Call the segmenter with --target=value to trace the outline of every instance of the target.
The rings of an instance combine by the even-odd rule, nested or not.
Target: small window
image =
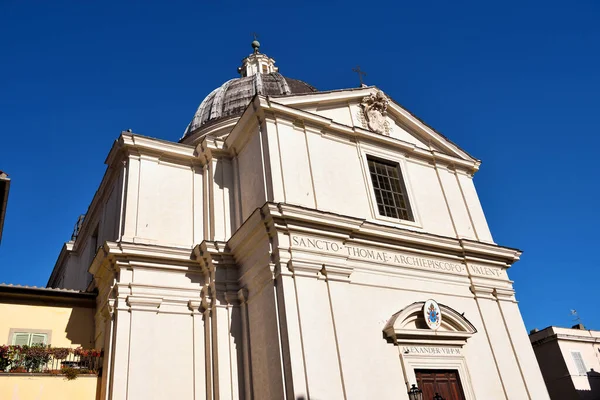
[[[581,353],[578,351],[572,351],[571,354],[576,367],[579,375],[587,375],[587,369],[583,360]]]
[[[268,70],[267,65],[262,65],[262,73],[266,74],[267,72],[268,74]]]
[[[14,332],[12,338],[12,344],[21,346],[28,345],[26,346],[41,345],[46,345],[48,341],[48,335],[44,333],[22,332]]]
[[[414,221],[414,218],[410,206],[405,185],[401,175],[399,166],[397,163],[376,159],[372,157],[367,157],[368,165],[375,195],[378,211],[381,216],[405,220]]]

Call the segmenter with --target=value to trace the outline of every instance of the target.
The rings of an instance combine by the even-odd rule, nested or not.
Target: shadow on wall
[[[235,355],[237,363],[238,387],[238,393],[245,393],[245,388],[244,386],[246,379],[250,379],[250,377],[246,377],[245,374],[243,352],[242,331],[244,327],[241,320],[241,313],[240,306],[231,307],[231,316],[230,333],[234,340],[235,348]],[[251,365],[249,365],[247,370],[251,371]],[[245,305],[241,305],[243,308]]]
[[[243,350],[243,336],[242,329],[244,329],[242,322],[240,306],[235,304],[230,310],[230,321],[217,321],[217,324],[225,322],[230,326],[230,334],[233,339],[235,348],[234,350],[236,359],[237,373],[238,393],[245,393],[245,374]],[[189,279],[192,284],[197,285],[200,290],[208,285],[207,276],[202,272],[199,266],[189,268],[185,275]],[[214,286],[226,285],[228,277],[218,273],[215,278]],[[216,299],[217,303],[223,302],[223,304],[227,304],[225,299],[220,297]],[[202,318],[204,323],[207,323],[205,313]],[[247,332],[248,338],[248,345],[250,348],[249,336],[249,332]],[[251,360],[248,360],[250,364],[248,367],[249,371],[251,368]]]
[[[227,190],[231,194],[233,194],[232,168],[232,164],[228,161],[226,166],[224,160],[218,160],[214,168],[214,182],[220,189]],[[235,228],[235,218],[230,218],[229,225],[230,232],[234,232]],[[231,198],[229,206],[233,209],[233,204]]]
[[[590,390],[577,390],[579,395],[579,399],[586,400],[600,400],[600,374],[592,369],[587,373],[587,375],[590,387]]]
[[[94,308],[86,308],[74,307],[65,328],[66,336],[74,346],[81,346],[85,348],[92,348],[94,343],[95,322],[94,321]]]

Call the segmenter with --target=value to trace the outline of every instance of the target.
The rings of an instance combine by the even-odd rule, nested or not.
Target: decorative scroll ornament
[[[441,311],[437,303],[433,300],[427,300],[424,305],[423,311],[425,320],[428,327],[433,330],[437,330],[441,324],[442,316]]]
[[[360,104],[362,112],[359,113],[359,118],[371,131],[389,136],[391,130],[388,122],[386,118],[389,101],[387,97],[382,91],[378,90],[377,92],[363,98],[361,104]]]

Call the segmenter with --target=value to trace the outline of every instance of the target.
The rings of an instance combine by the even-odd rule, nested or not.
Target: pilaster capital
[[[238,299],[242,304],[246,302],[248,299],[248,290],[246,288],[242,288],[237,291]]]
[[[239,298],[239,291],[233,290],[229,290],[224,292],[224,296],[226,301],[228,305],[238,306],[241,302]]]
[[[495,300],[496,300],[495,296],[494,295],[494,288],[492,287],[472,284],[470,287],[471,292],[475,295],[476,298]]]
[[[321,276],[321,272],[323,268],[322,264],[294,260],[290,260],[288,264],[288,269],[292,272],[294,276],[302,276],[312,278],[317,278],[317,279]]]
[[[354,269],[354,268],[350,266],[334,265],[328,264],[324,264],[321,272],[325,276],[328,281],[350,282],[350,277]]]
[[[193,251],[196,259],[202,267],[204,273],[214,272],[217,267],[233,267],[236,265],[234,259],[225,242],[213,241],[215,242],[205,241],[195,246]]]
[[[509,288],[494,288],[494,290],[493,295],[500,301],[505,301],[516,302],[516,300],[514,296],[515,292],[513,289]]]
[[[129,295],[126,299],[127,304],[131,310],[137,310],[154,311],[159,309],[164,299],[160,297],[155,297],[137,296]]]
[[[202,301],[203,300],[199,299],[188,300],[188,307],[192,313],[192,314],[196,314],[201,312]]]

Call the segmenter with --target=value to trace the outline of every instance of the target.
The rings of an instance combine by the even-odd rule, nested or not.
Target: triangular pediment
[[[457,157],[466,161],[478,161],[465,151],[419,119],[376,87],[365,87],[367,88],[339,90],[327,92],[320,92],[293,96],[277,97],[272,97],[271,100],[277,103],[326,118],[338,124],[367,131],[371,131],[412,145],[423,150],[434,151],[453,157]],[[372,129],[365,113],[365,99],[379,92],[383,93],[387,100],[386,109],[379,122],[379,131]]]

